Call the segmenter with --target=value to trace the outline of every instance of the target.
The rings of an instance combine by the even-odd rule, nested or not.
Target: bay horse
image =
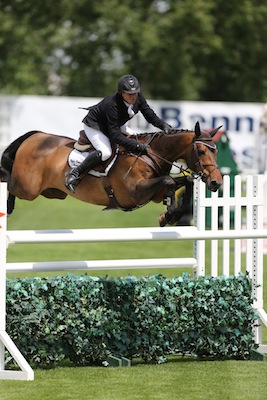
[[[186,192],[184,205],[188,201],[193,179],[202,179],[210,191],[217,191],[222,183],[222,177],[216,161],[217,148],[212,139],[219,128],[207,133],[201,131],[197,121],[194,131],[171,129],[167,135],[162,132],[140,134],[137,140],[148,144],[148,154],[140,156],[127,152],[121,147],[117,147],[116,161],[107,167],[108,173],[103,172],[104,163],[95,169],[98,174],[91,175],[92,171],[84,175],[74,194],[65,187],[65,174],[69,170],[68,157],[73,148],[76,141],[70,138],[40,131],[31,131],[18,138],[7,147],[1,158],[0,180],[8,183],[8,192],[7,213],[11,214],[15,206],[15,197],[31,201],[41,195],[47,198],[65,199],[69,195],[85,202],[106,207],[106,209],[120,209],[124,211],[131,211],[151,201],[159,203],[167,199],[168,209],[158,217],[160,226],[176,223],[182,215],[181,209],[178,210],[175,200],[175,191],[180,187],[185,185],[188,189]],[[191,180],[185,174],[176,178],[169,176],[173,163],[179,159],[183,159],[191,171]]]

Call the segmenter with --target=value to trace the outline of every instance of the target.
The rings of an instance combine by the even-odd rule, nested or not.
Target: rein
[[[142,154],[141,153],[137,155],[135,154],[134,154],[136,157],[134,161],[127,171],[123,177],[123,179],[126,179],[131,171],[135,164]],[[149,145],[153,140],[156,136],[157,135],[152,135],[154,136],[150,136],[149,140],[145,143],[147,146],[148,147]],[[162,169],[161,168],[157,162],[152,158],[148,155],[147,156],[154,162],[152,163],[156,164],[158,169]],[[161,135],[161,133],[158,134]],[[167,159],[166,161],[168,162]]]
[[[188,172],[189,170],[191,174],[191,171],[189,167],[188,166],[185,170],[182,166],[179,165],[175,162],[171,162],[163,157],[150,151],[150,155],[151,155],[158,158],[160,160],[165,162],[171,166],[173,165],[180,170],[181,173]],[[151,156],[151,158],[159,168],[159,165]],[[161,171],[164,172],[162,168],[161,167]]]
[[[194,164],[195,166],[199,166],[202,170],[198,173],[197,173],[189,168],[190,167],[184,168],[175,162],[171,162],[163,157],[150,151],[150,154],[155,157],[165,162],[170,165],[173,165],[181,171],[179,172],[184,174],[190,172],[190,177],[193,179],[199,179],[203,178],[204,174],[204,169],[209,166],[213,166],[215,168],[207,175],[209,176],[214,170],[219,169],[218,163],[214,164],[204,164],[202,163],[198,154],[197,143],[202,144],[207,147],[213,150],[216,150],[216,143],[215,145],[211,138],[202,138],[201,140],[195,139],[197,140],[193,140],[194,151],[196,155],[197,160]],[[152,158],[152,159],[157,165],[158,167],[158,163]],[[208,144],[207,142],[211,142],[213,144]],[[150,139],[149,144],[151,141]]]
[[[200,139],[195,137],[193,140],[193,147],[197,160],[194,164],[194,166],[200,166],[201,171],[197,173],[190,168],[189,167],[185,168],[175,162],[171,162],[165,158],[155,153],[150,150],[148,156],[153,162],[156,166],[159,174],[164,173],[163,169],[155,159],[156,158],[172,166],[172,165],[179,169],[181,173],[186,174],[190,173],[189,179],[203,179],[205,176],[204,169],[209,166],[214,167],[208,175],[209,177],[213,171],[219,168],[218,164],[203,164],[198,154],[197,144],[202,144],[206,147],[211,149],[212,152],[217,149],[216,145],[211,138],[202,138]],[[134,165],[141,155],[137,155],[135,160],[126,173],[122,179],[126,179],[130,171]],[[148,147],[157,135],[152,135],[146,143]]]

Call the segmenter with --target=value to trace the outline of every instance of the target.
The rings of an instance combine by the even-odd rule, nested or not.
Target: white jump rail
[[[32,380],[34,376],[33,371],[7,334],[5,322],[6,297],[6,288],[5,284],[7,271],[33,271],[89,269],[106,269],[171,267],[175,268],[183,266],[194,267],[196,276],[205,275],[206,240],[211,240],[211,276],[217,276],[219,272],[219,257],[218,242],[222,241],[223,251],[222,260],[223,274],[228,276],[230,272],[230,263],[231,241],[234,241],[234,275],[238,274],[241,270],[241,243],[244,239],[247,245],[246,256],[246,269],[250,274],[253,283],[254,307],[259,315],[259,325],[255,330],[255,341],[260,345],[259,351],[267,353],[267,345],[262,345],[262,323],[267,326],[267,315],[263,308],[263,247],[262,240],[267,237],[267,230],[262,228],[263,224],[263,177],[258,175],[253,177],[248,176],[246,182],[246,192],[243,196],[241,177],[235,176],[235,183],[234,196],[230,196],[230,178],[225,175],[223,185],[223,194],[220,198],[217,193],[212,193],[211,197],[207,198],[205,185],[201,182],[197,182],[194,186],[194,217],[196,226],[192,227],[138,228],[81,229],[53,230],[48,231],[38,230],[6,231],[6,184],[0,183],[1,206],[0,211],[1,239],[0,264],[0,379],[17,379]],[[194,258],[179,258],[119,260],[94,260],[82,261],[6,263],[6,247],[17,244],[49,243],[102,242],[174,241],[179,240],[194,240]],[[6,347],[21,369],[21,371],[6,371],[4,363],[4,351]],[[211,212],[211,230],[206,230],[206,212],[209,207]],[[218,222],[220,209],[223,209],[223,228],[219,228]],[[234,212],[234,229],[230,229],[230,212]],[[243,208],[246,208],[246,228],[243,227]]]
[[[192,267],[196,266],[196,258],[155,258],[153,259],[129,259],[107,260],[102,260],[66,261],[44,262],[30,262],[12,263],[8,263],[7,272],[45,271],[87,270],[109,270],[132,269],[140,269],[165,268]]]
[[[7,236],[8,245],[12,244],[55,243],[73,243],[77,242],[82,243],[106,242],[155,241],[176,241],[179,239],[184,240],[239,239],[255,239],[267,237],[267,229],[245,229],[224,231],[219,230],[215,232],[206,230],[200,231],[194,226],[187,227],[177,227],[157,228],[153,227],[135,228],[79,229],[58,231],[58,230],[45,231],[35,230],[8,231]]]
[[[153,227],[151,228],[120,228],[98,229],[81,229],[51,230],[43,231],[39,230],[7,231],[7,245],[17,244],[50,243],[83,243],[106,242],[166,241],[175,240],[188,234],[187,229],[193,234],[197,232],[196,227],[167,228],[163,230],[162,228]],[[133,269],[150,268],[167,268],[190,267],[195,268],[197,263],[196,258],[164,258],[142,259],[108,260],[59,261],[57,262],[41,262],[7,263],[7,272],[40,271],[67,270],[110,270],[125,269],[129,268]]]

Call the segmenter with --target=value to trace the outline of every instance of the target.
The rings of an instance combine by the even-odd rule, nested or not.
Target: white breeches
[[[105,134],[100,131],[93,128],[89,127],[85,124],[84,125],[84,130],[87,137],[92,144],[95,148],[96,150],[101,151],[102,155],[101,157],[102,161],[106,160],[110,157],[112,153],[112,149],[111,144],[109,139]],[[126,125],[128,124],[124,124],[124,125],[120,127],[122,132],[125,134],[130,135],[134,135],[135,133]]]
[[[102,155],[101,157],[102,161],[106,160],[111,156],[112,152],[111,144],[108,138],[105,134],[100,131],[87,126],[88,125],[84,124],[84,130],[87,137],[92,144],[94,146],[96,150],[101,151]]]

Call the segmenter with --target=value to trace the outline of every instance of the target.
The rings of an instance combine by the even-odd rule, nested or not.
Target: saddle
[[[75,142],[74,147],[77,150],[83,152],[93,150],[94,148],[88,139],[86,135],[84,130],[82,130],[79,132],[79,136],[78,141]]]
[[[77,141],[73,144],[73,150],[69,154],[68,159],[68,163],[71,168],[74,168],[82,162],[89,152],[94,151],[95,149],[91,142],[88,139],[83,129],[79,133],[79,137]],[[107,160],[101,163],[89,171],[86,172],[96,177],[103,177],[107,176],[110,170],[114,164],[118,156],[119,152],[119,145],[112,145],[112,153],[111,157]]]

